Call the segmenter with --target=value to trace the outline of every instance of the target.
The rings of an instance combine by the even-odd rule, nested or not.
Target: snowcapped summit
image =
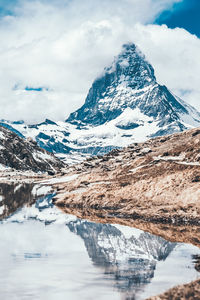
[[[84,105],[78,110],[70,115],[67,121],[74,124],[81,122],[84,124],[93,125],[99,125],[118,117],[125,108],[133,106],[131,102],[133,97],[139,96],[156,84],[156,80],[154,74],[154,70],[134,44],[123,45],[123,51],[114,60],[111,66],[104,69],[103,75],[95,80],[89,92]]]
[[[115,57],[112,64],[104,69],[102,75],[93,82],[83,106],[79,109],[70,115],[66,122],[54,122],[47,120],[40,124],[27,126],[22,123],[18,124],[16,122],[11,124],[3,122],[0,124],[9,127],[25,137],[30,137],[36,140],[40,147],[54,153],[62,158],[67,157],[76,161],[78,156],[81,160],[86,155],[103,154],[117,147],[123,147],[135,142],[143,142],[149,138],[179,132],[191,128],[200,126],[200,113],[194,108],[170,92],[167,87],[159,84],[156,80],[154,69],[137,47],[133,44],[126,44],[119,55]]]
[[[175,96],[164,86],[159,85],[156,81],[153,68],[145,58],[138,48],[133,44],[127,44],[123,46],[122,51],[114,60],[111,66],[105,68],[103,75],[95,80],[89,92],[84,105],[75,112],[71,114],[67,121],[73,124],[98,126],[115,119],[119,117],[127,108],[129,112],[129,121],[127,125],[127,129],[135,128],[142,125],[143,119],[147,117],[151,118],[150,122],[156,121],[158,126],[158,134],[162,133],[163,129],[165,133],[171,133],[176,131],[180,131],[187,128],[186,122],[190,126],[200,125],[200,114],[191,107]],[[141,119],[135,123],[135,115],[136,111]],[[133,117],[131,122],[131,114],[130,109],[133,110]],[[128,121],[125,117],[124,122]]]

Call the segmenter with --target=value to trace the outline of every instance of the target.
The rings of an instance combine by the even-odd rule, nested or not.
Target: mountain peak
[[[112,64],[104,69],[103,74],[93,82],[83,106],[69,116],[67,122],[54,122],[47,120],[43,123],[31,126],[26,126],[19,124],[12,124],[11,130],[19,131],[26,137],[30,136],[34,137],[38,144],[45,149],[57,154],[62,153],[66,157],[73,160],[82,159],[87,155],[103,154],[113,149],[129,145],[136,142],[141,142],[153,137],[165,135],[191,128],[200,126],[200,113],[194,108],[171,93],[166,86],[162,86],[157,83],[154,73],[154,69],[141,52],[135,45],[131,43],[123,45],[121,53],[115,57]]]
[[[145,58],[145,57],[135,44],[131,43],[122,45],[122,50],[120,54],[116,57],[115,57],[113,62],[111,66],[105,68],[105,74],[117,73],[115,78],[116,83],[120,83],[120,81],[127,81],[128,85],[129,86],[134,89],[143,87],[156,82],[156,78],[155,77],[153,68]],[[138,81],[139,78],[144,80]]]
[[[95,80],[88,94],[84,105],[78,110],[70,115],[66,121],[78,125],[92,125],[96,126],[116,118],[120,115],[125,108],[132,107],[131,102],[133,95],[137,90],[140,95],[145,90],[156,84],[156,80],[153,67],[148,63],[144,56],[136,46],[132,43],[129,44],[123,44],[121,53],[114,59],[112,64],[104,69],[103,75]]]
[[[134,120],[136,111],[145,116],[152,118],[152,122],[156,122],[158,128],[156,135],[161,135],[167,133],[171,133],[189,128],[182,119],[187,120],[191,119],[188,124],[191,126],[200,126],[200,115],[196,110],[174,95],[164,86],[158,84],[155,77],[153,68],[135,44],[131,43],[123,45],[121,53],[116,57],[111,65],[105,68],[103,74],[93,82],[83,106],[75,112],[70,115],[67,121],[78,126],[80,128],[83,126],[98,126],[116,119],[128,108],[134,111]],[[129,121],[128,128],[133,127]],[[136,127],[140,125],[133,122]],[[165,127],[164,132],[162,127]]]

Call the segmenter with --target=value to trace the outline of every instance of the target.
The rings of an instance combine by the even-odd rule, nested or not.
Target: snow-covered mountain
[[[78,110],[70,115],[67,121],[73,124],[77,124],[81,126],[87,125],[96,126],[104,124],[115,119],[115,125],[119,128],[129,130],[142,126],[146,122],[150,123],[156,121],[158,129],[165,127],[167,133],[177,130],[182,130],[184,126],[200,124],[200,114],[176,97],[164,86],[159,85],[156,81],[153,67],[148,63],[143,55],[134,44],[123,45],[123,50],[119,56],[117,56],[111,66],[105,69],[101,77],[95,80],[89,92],[84,105]],[[152,132],[152,134],[158,134],[158,132]]]
[[[26,137],[31,137],[36,140],[39,146],[56,154],[60,157],[68,156],[72,157],[76,154],[76,159],[88,154],[103,154],[114,148],[126,146],[135,142],[140,142],[152,137],[174,133],[190,128],[200,126],[200,114],[197,110],[174,95],[164,86],[158,84],[155,77],[153,68],[134,44],[125,44],[121,53],[116,57],[111,65],[105,69],[101,76],[95,80],[89,92],[84,105],[79,109],[70,115],[66,122],[53,122],[49,120],[37,125],[26,125],[21,122],[15,122],[11,124],[7,122],[3,122],[6,126],[10,126],[16,131]]]
[[[0,170],[4,171],[6,169],[11,169],[27,171],[42,172],[47,172],[53,175],[62,168],[64,164],[51,153],[49,153],[45,150],[39,147],[36,142],[31,139],[26,140],[18,135],[16,132],[13,132],[8,129],[4,127],[0,126]]]

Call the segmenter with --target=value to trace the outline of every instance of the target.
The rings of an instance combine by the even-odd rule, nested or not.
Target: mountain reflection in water
[[[52,189],[48,186],[41,186],[40,184],[28,183],[14,183],[10,182],[12,183],[0,183],[0,220],[1,220],[11,215],[19,209],[26,205],[30,207],[32,205],[36,202],[36,203],[35,205],[39,207],[39,203],[43,201],[44,199],[48,199],[51,200],[52,196],[51,194],[45,195]],[[49,202],[48,206],[53,204]],[[37,202],[35,200],[39,198]]]
[[[25,184],[27,183],[16,184],[0,183],[0,219],[2,219],[9,216],[9,215],[13,213],[19,208],[25,205],[25,204],[30,205],[34,203],[35,202],[34,197],[35,196],[31,193],[33,188],[34,184]]]
[[[194,279],[198,276],[192,261],[192,255],[200,254],[200,250],[192,245],[172,243],[167,241],[160,237],[126,226],[106,224],[101,224],[79,219],[74,216],[64,214],[52,204],[52,196],[41,197],[32,205],[33,186],[29,186],[27,198],[23,205],[10,193],[10,206],[10,212],[17,207],[22,207],[0,223],[0,247],[2,251],[0,259],[1,270],[0,281],[1,295],[3,299],[52,299],[92,299],[95,295],[95,299],[144,299],[149,296],[157,294],[175,285],[188,282]],[[12,205],[12,199],[19,204]]]
[[[156,267],[156,262],[162,260],[166,259],[176,246],[176,244],[168,242],[161,238],[139,230],[131,228],[127,231],[127,227],[121,226],[115,226],[107,224],[98,224],[91,222],[78,220],[75,222],[71,222],[67,225],[71,231],[80,236],[84,241],[89,256],[95,265],[105,267],[105,274],[106,274],[114,278],[116,287],[122,292],[130,293],[133,299],[137,290],[141,290],[144,286],[150,282],[154,275],[154,271]],[[125,228],[126,231],[124,235],[123,229]]]

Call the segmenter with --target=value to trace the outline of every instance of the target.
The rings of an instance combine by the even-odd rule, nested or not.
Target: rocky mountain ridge
[[[0,170],[12,169],[24,171],[43,172],[47,172],[53,175],[58,171],[65,165],[61,161],[57,159],[54,155],[39,147],[35,141],[31,139],[25,139],[19,136],[15,133],[4,127],[0,126]]]
[[[83,125],[98,126],[117,118],[129,108],[130,114],[130,120],[124,119],[125,124],[119,122],[116,126],[122,129],[134,129],[142,125],[144,120],[140,119],[140,114],[144,114],[150,123],[157,121],[157,126],[162,130],[164,126],[167,134],[177,131],[181,131],[187,127],[183,123],[193,123],[200,124],[200,114],[169,91],[166,86],[162,86],[157,83],[153,68],[134,44],[125,44],[123,48],[122,52],[115,58],[111,66],[105,69],[103,75],[94,81],[83,106],[78,110],[70,115],[70,117],[65,121],[75,124]],[[134,109],[137,109],[138,115],[138,120],[134,115]],[[152,133],[154,136],[163,134],[159,131]],[[183,120],[189,117],[186,122]]]
[[[135,142],[142,142],[152,137],[160,136],[183,131],[187,129],[200,126],[200,114],[197,110],[174,95],[164,86],[162,86],[157,83],[153,68],[143,55],[133,43],[124,45],[121,53],[116,57],[111,65],[105,69],[102,75],[94,81],[83,106],[75,112],[70,115],[66,122],[55,122],[50,120],[34,125],[27,125],[22,122],[13,122],[1,121],[2,125],[14,131],[19,135],[26,138],[30,137],[37,142],[39,146],[53,153],[58,157],[65,160],[69,163],[82,160],[88,156],[107,153],[113,149],[127,146]]]

